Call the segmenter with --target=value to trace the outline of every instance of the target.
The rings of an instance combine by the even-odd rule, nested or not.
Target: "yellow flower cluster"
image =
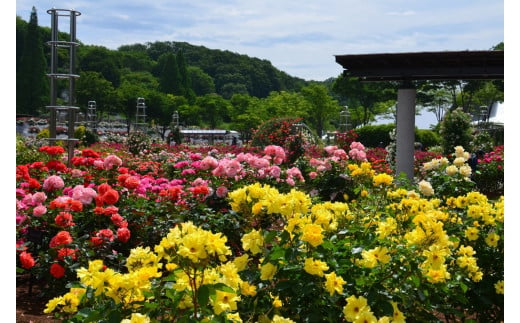
[[[402,312],[400,311],[396,302],[391,302],[393,309],[393,314],[391,318],[386,316],[379,318],[379,319],[375,316],[367,302],[367,299],[362,296],[357,297],[353,295],[346,299],[347,303],[343,309],[343,313],[345,317],[348,322],[381,322],[404,323],[406,318]]]
[[[164,236],[159,245],[155,246],[155,251],[159,257],[173,262],[180,261],[179,256],[183,259],[191,261],[193,263],[198,263],[211,257],[217,258],[221,261],[225,261],[227,256],[231,254],[231,250],[226,246],[227,238],[220,233],[214,233],[202,229],[196,226],[191,222],[186,222],[171,229],[165,238]]]
[[[385,264],[389,263],[391,258],[388,254],[388,249],[385,247],[381,247],[377,247],[369,250],[363,250],[361,254],[363,259],[357,259],[356,263],[361,266],[368,268],[373,268],[380,264]]]
[[[362,162],[360,165],[356,164],[348,164],[347,166],[351,176],[354,177],[364,177],[371,178],[374,176],[375,172],[372,168],[370,163],[368,162]]]
[[[285,194],[280,193],[276,188],[258,183],[255,183],[233,191],[228,194],[230,206],[235,211],[243,213],[245,215],[251,214],[258,215],[264,212],[267,214],[281,214],[287,219],[300,214],[304,214],[308,212],[312,202],[309,196],[303,192],[293,189],[289,193]]]

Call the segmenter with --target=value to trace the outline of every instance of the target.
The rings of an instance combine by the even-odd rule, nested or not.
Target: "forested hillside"
[[[277,69],[268,61],[224,50],[195,46],[185,42],[165,41],[123,45],[116,50],[94,45],[84,45],[79,38],[74,72],[79,75],[75,83],[74,104],[85,113],[89,101],[96,101],[98,121],[114,115],[125,118],[129,129],[135,118],[137,97],[145,98],[147,107],[147,121],[160,128],[162,133],[170,126],[174,112],[178,112],[180,125],[213,128],[218,127],[240,131],[245,138],[264,121],[274,118],[286,117],[299,118],[318,134],[340,128],[340,112],[348,109],[348,129],[370,124],[379,114],[395,115],[398,82],[360,82],[355,78],[339,75],[323,82],[309,81],[294,77]],[[16,23],[16,114],[46,117],[50,100],[49,80],[50,48],[47,43],[51,38],[51,28],[39,26],[36,11],[34,7],[28,22],[17,16]],[[491,81],[459,81],[446,82],[438,81],[417,82],[417,107],[431,109],[440,115],[446,110],[461,106],[467,112],[503,99],[503,80]],[[57,84],[58,104],[67,103],[69,96],[67,79]],[[66,49],[59,49],[58,54],[58,65],[62,73],[68,73],[69,56]],[[58,39],[66,41],[71,40],[67,34],[61,33]],[[493,48],[502,51],[505,44],[500,43]]]

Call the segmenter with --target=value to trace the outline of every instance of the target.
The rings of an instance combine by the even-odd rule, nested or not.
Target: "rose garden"
[[[366,147],[353,136],[328,144],[312,144],[294,134],[274,132],[259,145],[170,146],[152,142],[145,134],[134,133],[120,143],[104,142],[77,146],[70,162],[63,145],[17,137],[16,196],[16,239],[17,275],[30,277],[29,284],[41,287],[38,291],[48,300],[44,313],[68,322],[457,322],[500,322],[504,315],[504,249],[503,146],[495,146],[480,159],[477,172],[469,166],[470,147],[455,146],[450,154],[416,150],[414,181],[394,174],[388,151],[383,148]]]

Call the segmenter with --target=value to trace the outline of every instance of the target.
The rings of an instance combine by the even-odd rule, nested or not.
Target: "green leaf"
[[[199,305],[204,306],[208,303],[209,299],[210,291],[208,286],[206,285],[202,285],[198,290],[197,296],[197,300],[199,304]]]

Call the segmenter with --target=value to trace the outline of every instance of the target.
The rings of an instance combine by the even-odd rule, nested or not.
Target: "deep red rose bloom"
[[[121,242],[127,242],[130,238],[130,231],[128,228],[124,227],[120,227],[117,231],[117,239]]]
[[[108,183],[103,183],[98,186],[98,191],[99,195],[101,195],[105,194],[108,190],[112,188]]]
[[[75,200],[70,200],[70,209],[73,211],[79,212],[82,211],[83,207],[83,205],[81,201]]]
[[[72,237],[68,231],[59,231],[51,240],[49,245],[51,249],[57,246],[64,245],[74,242],[73,241]]]
[[[30,189],[34,189],[37,190],[41,188],[41,185],[39,181],[34,178],[30,178],[28,182],[29,186]]]
[[[118,176],[118,184],[122,186],[123,186],[127,178],[128,178],[131,176],[127,173],[123,174],[122,174]]]
[[[31,254],[32,253],[29,253],[24,251],[22,252],[21,252],[19,257],[21,264],[23,268],[28,269],[32,268],[35,264],[35,261]]]
[[[58,253],[57,258],[62,261],[63,261],[66,256],[70,256],[74,261],[75,259],[76,261],[77,257],[76,253],[77,249],[66,248],[62,248],[58,250]]]
[[[72,222],[73,219],[72,214],[71,214],[67,212],[61,212],[55,217],[55,221],[56,225],[63,227],[67,227],[72,226],[76,223]]]
[[[96,152],[91,149],[87,148],[82,150],[82,156],[87,157],[99,158],[100,157],[99,153]]]
[[[109,190],[101,196],[102,200],[105,204],[111,205],[116,203],[119,199],[119,194],[116,190],[112,189]]]
[[[138,178],[134,176],[129,176],[124,182],[123,186],[128,189],[134,189],[138,187],[140,182]]]
[[[57,263],[53,263],[50,268],[50,272],[52,275],[52,276],[56,278],[60,278],[64,276],[65,274],[65,268]]]

